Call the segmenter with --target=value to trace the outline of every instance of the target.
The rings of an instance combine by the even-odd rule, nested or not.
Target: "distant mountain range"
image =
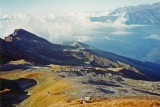
[[[154,3],[156,4],[148,5],[150,4],[145,4],[136,6],[132,6],[119,8],[111,12],[106,16],[96,17],[91,17],[91,20],[94,21],[107,22],[114,21],[121,15],[123,15],[122,12],[123,14],[124,12],[124,17],[128,19],[126,22],[126,24],[150,24],[148,25],[152,24],[156,24],[159,25],[160,23],[160,3]]]
[[[108,33],[106,29],[105,29],[107,33],[101,34],[104,35],[109,35],[107,36],[114,39],[103,40],[101,42],[96,41],[96,46],[95,44],[90,42],[89,44],[101,49],[104,50],[116,53],[120,55],[121,55],[136,59],[143,61],[148,61],[160,64],[160,37],[160,29],[159,31],[160,25],[160,1],[159,3],[149,4],[145,4],[136,6],[122,7],[114,10],[109,13],[108,15],[104,16],[94,17],[90,17],[90,20],[94,22],[113,23],[117,21],[118,20],[123,20],[123,24],[127,27],[125,30],[122,27],[122,31],[126,31],[122,34],[120,33],[122,32],[118,32],[117,31],[116,36]],[[114,40],[118,39],[117,38],[122,41],[113,41]],[[138,26],[136,27],[130,28],[132,27],[130,26]],[[114,48],[110,48],[112,47],[116,47],[116,49]],[[126,35],[124,37],[121,35]],[[121,50],[117,50],[120,49],[121,47]],[[112,41],[108,41],[111,40],[113,40]]]
[[[100,50],[88,45],[78,42],[75,41],[66,43],[63,45],[53,44],[48,41],[29,32],[25,30],[21,29],[16,29],[12,34],[8,36],[4,39],[0,39],[0,43],[1,45],[0,50],[0,54],[1,64],[5,64],[9,62],[9,61],[23,59],[30,62],[34,64],[46,65],[51,64],[67,65],[84,66],[94,67],[113,68],[123,68],[130,71],[139,72],[151,78],[158,80],[160,80],[160,74],[159,69],[160,71],[160,65],[152,63],[147,63],[139,61],[125,57],[117,55],[116,54]]]

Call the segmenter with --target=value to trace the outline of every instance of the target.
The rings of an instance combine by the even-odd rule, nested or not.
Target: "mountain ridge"
[[[20,33],[19,30],[15,30],[15,31],[12,35],[12,36],[10,35],[4,39],[2,43],[5,47],[6,44],[13,47],[19,51],[21,52],[17,54],[17,56],[10,54],[13,58],[12,60],[24,59],[30,62],[32,62],[44,65],[53,64],[67,65],[86,66],[96,67],[109,68],[116,68],[121,67],[135,72],[136,69],[142,73],[146,75],[155,79],[160,79],[158,70],[160,68],[159,65],[143,63],[143,62],[138,61],[128,58],[124,57],[108,52],[102,51],[98,49],[96,49],[88,45],[86,45],[82,43],[75,42],[75,44],[71,46],[53,44],[49,42],[46,40],[42,39],[35,35],[27,31],[20,29]],[[22,37],[25,36],[30,36],[31,40],[31,41],[26,40],[26,37]],[[41,41],[38,42],[34,42],[33,39],[40,40],[44,43],[41,43]],[[1,51],[5,52],[5,50],[10,51],[10,48],[5,48],[7,49],[1,50]],[[12,41],[8,41],[10,37],[13,37]],[[85,46],[89,46],[86,49]]]

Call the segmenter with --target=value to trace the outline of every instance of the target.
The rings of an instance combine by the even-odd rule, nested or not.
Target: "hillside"
[[[64,45],[53,44],[44,39],[37,36],[36,35],[22,29],[16,29],[13,33],[4,39],[2,43],[2,48],[0,52],[6,54],[2,54],[2,55],[9,54],[6,56],[10,56],[11,58],[6,59],[9,60],[16,60],[23,59],[29,62],[40,65],[58,64],[63,65],[72,65],[81,66],[92,67],[113,68],[124,68],[134,72],[138,71],[143,74],[153,79],[154,80],[160,80],[160,75],[159,68],[160,70],[160,65],[151,63],[147,63],[120,56],[109,52],[102,51],[98,49],[96,49],[88,45],[82,43],[76,42]],[[13,52],[10,55],[9,52]],[[12,47],[14,48],[9,48]]]
[[[22,29],[16,29],[14,33],[5,38],[5,40],[1,40],[1,55],[3,62],[0,66],[1,73],[0,76],[1,85],[0,92],[1,101],[0,103],[2,107],[10,106],[12,107],[16,106],[21,107],[27,106],[32,107],[38,106],[39,107],[46,107],[50,106],[53,107],[58,106],[56,107],[64,106],[68,107],[75,106],[81,107],[100,106],[105,106],[107,107],[120,105],[148,107],[153,106],[158,106],[159,104],[160,89],[159,84],[159,65],[151,63],[146,63],[138,61],[125,57],[120,56],[113,53],[103,51],[82,43],[74,41],[67,43],[64,45],[53,44],[44,39],[37,36],[36,35]]]
[[[44,67],[40,66],[32,66],[27,69],[18,69],[5,72],[1,73],[0,78],[2,86],[0,90],[1,104],[2,107],[11,106],[26,107],[36,107],[34,106],[43,107],[47,107],[49,106],[54,107],[58,107],[63,106],[70,107],[74,106],[79,107],[105,106],[106,107],[121,105],[122,106],[126,105],[127,106],[147,107],[158,106],[160,103],[159,101],[160,97],[159,82],[144,81],[140,80],[136,80],[135,76],[138,76],[139,73],[135,74],[126,74],[122,68],[107,68],[109,69],[91,67],[73,66],[61,66],[52,64]],[[50,92],[50,94],[47,93]],[[131,71],[126,71],[129,72]]]
[[[12,60],[19,59],[20,58],[19,56],[21,53],[21,57],[23,54],[18,51],[15,47],[8,43],[4,40],[0,38],[0,57],[1,61],[0,59],[0,64],[4,64]]]

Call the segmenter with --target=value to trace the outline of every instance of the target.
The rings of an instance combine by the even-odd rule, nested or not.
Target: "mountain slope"
[[[149,63],[149,61],[154,62],[160,64],[160,53],[159,55],[160,51],[160,48],[156,48],[152,49],[145,57],[144,60],[148,61]]]
[[[15,47],[11,49],[7,47],[7,52],[12,51],[12,55],[10,52],[8,55],[16,59],[21,58],[31,62],[33,62],[37,64],[46,64],[44,65],[53,64],[67,65],[86,66],[96,67],[111,68],[123,68],[129,71],[137,72],[137,70],[142,73],[150,77],[155,79],[160,80],[160,74],[159,72],[160,66],[155,64],[149,63],[145,63],[128,58],[116,55],[116,54],[111,53],[99,50],[92,47],[88,45],[82,43],[76,42],[71,43],[67,45],[61,45],[53,44],[44,39],[37,36],[36,35],[22,29],[18,29],[14,31],[14,33],[5,38],[5,42],[3,39],[2,45],[8,44],[13,47]],[[0,52],[2,53],[6,51],[4,47]]]
[[[29,57],[30,58],[24,58],[27,60],[42,64],[46,64],[55,63],[59,64],[59,63],[63,64],[64,61],[62,60],[66,60],[69,64],[70,60],[74,60],[74,58],[65,52],[63,52],[61,51],[65,48],[63,46],[59,45],[53,44],[46,40],[37,36],[36,35],[22,29],[16,29],[13,34],[12,34],[5,38],[5,41],[9,43],[13,46],[20,50],[21,51],[26,53]]]
[[[160,70],[160,65],[158,64],[156,64],[148,62],[143,62],[136,60],[121,56],[117,55],[113,53],[104,51],[97,49],[96,49],[92,47],[92,49],[88,49],[88,48],[82,50],[84,51],[97,56],[102,58],[107,59],[111,62],[113,62],[117,64],[118,66],[111,66],[113,67],[117,67],[119,66],[120,67],[124,65],[123,63],[127,64],[128,65],[132,66],[139,70],[141,72],[145,74],[158,79],[159,77],[160,79],[159,73],[160,75],[159,68]]]
[[[0,57],[1,61],[0,59],[0,65],[3,64],[7,63],[12,60],[16,60],[21,59],[24,57],[26,57],[26,59],[28,55],[27,55],[21,51],[17,48],[12,45],[10,44],[12,43],[9,43],[4,40],[0,38]]]

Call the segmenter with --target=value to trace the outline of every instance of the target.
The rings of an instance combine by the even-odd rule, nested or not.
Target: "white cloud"
[[[60,43],[64,41],[76,39],[75,38],[80,38],[79,35],[85,35],[93,31],[94,28],[96,28],[96,25],[89,20],[88,20],[86,16],[80,14],[70,13],[71,14],[61,15],[50,14],[44,15],[33,15],[19,14],[9,15],[5,15],[1,18],[1,23],[2,25],[0,29],[2,33],[0,34],[4,35],[3,37],[8,35],[14,31],[14,29],[21,28],[25,29],[36,34],[49,40],[53,42]],[[84,40],[84,38],[83,36],[78,40]],[[6,19],[7,18],[10,20],[2,20],[2,19]],[[77,35],[79,36],[77,37],[75,36]]]
[[[108,16],[107,15],[111,12],[113,11],[111,10],[106,10],[108,11],[95,12],[86,13],[86,16],[93,17]]]
[[[115,35],[127,35],[132,33],[130,32],[124,31],[120,30],[122,31],[115,31],[110,33],[110,34]]]
[[[88,36],[77,36],[76,39],[77,41],[82,42],[92,41],[92,38]]]
[[[75,40],[83,42],[90,41],[92,40],[92,35],[106,33],[106,31],[100,31],[96,29],[114,29],[114,31],[116,31],[111,33],[115,35],[129,34],[129,32],[124,31],[129,28],[135,27],[135,25],[126,25],[125,22],[127,19],[123,17],[123,15],[118,18],[115,22],[108,22],[110,23],[102,22],[94,22],[90,21],[89,17],[92,16],[98,16],[101,14],[108,14],[107,12],[105,13],[94,13],[96,14],[90,13],[67,13],[62,15],[52,14],[37,15],[17,14],[6,14],[2,16],[0,16],[0,21],[1,25],[0,26],[1,38],[10,34],[16,29],[21,28],[27,30],[52,42],[57,43],[61,43],[67,41],[71,41]]]
[[[145,38],[148,39],[160,40],[160,35],[153,34],[151,35]]]
[[[108,40],[113,40],[108,36],[103,37]]]

